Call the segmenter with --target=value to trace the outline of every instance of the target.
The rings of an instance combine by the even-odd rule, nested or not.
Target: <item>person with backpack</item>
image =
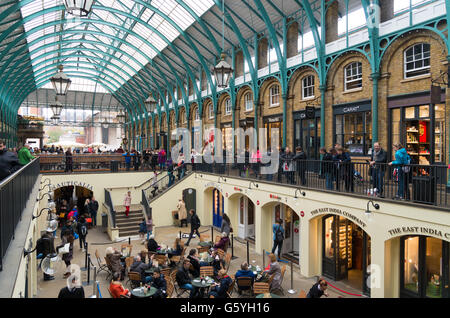
[[[277,223],[273,225],[273,234],[274,246],[273,244],[272,254],[274,254],[277,247],[278,247],[278,259],[282,258],[281,257],[281,252],[284,239],[284,230],[282,226],[282,220],[278,218]]]
[[[98,202],[96,201],[94,196],[92,196],[89,203],[89,209],[90,215],[92,219],[92,223],[95,228],[97,226],[97,222],[96,217],[97,219],[97,214],[99,206]]]
[[[80,217],[79,221],[77,224],[77,230],[79,238],[80,249],[84,252],[84,248],[86,241],[86,237],[88,233],[87,223],[84,217]]]
[[[192,208],[189,212],[191,216],[191,230],[188,241],[187,242],[185,246],[189,246],[189,244],[191,240],[194,233],[194,231],[197,235],[199,239],[200,238],[200,234],[198,230],[200,228],[201,224],[200,220],[196,213]]]
[[[409,169],[410,169],[409,165],[411,161],[411,159],[406,150],[400,143],[399,143],[393,145],[393,149],[395,152],[395,161],[390,162],[388,165],[390,166],[394,165],[396,168],[398,176],[398,182],[397,195],[392,199],[404,200],[406,177],[405,179],[405,174],[409,173]]]

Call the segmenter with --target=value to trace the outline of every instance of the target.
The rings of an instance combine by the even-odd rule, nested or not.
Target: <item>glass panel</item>
[[[409,107],[405,108],[405,118],[408,119],[415,118],[415,107]]]
[[[431,116],[429,114],[429,105],[423,105],[425,106],[420,106],[419,109],[419,117],[422,118]]]
[[[401,117],[400,119],[401,114],[401,110],[399,108],[397,109],[392,109],[392,113],[391,111],[392,117],[391,121],[392,137],[392,144],[400,143],[400,123]]]
[[[240,200],[240,219],[239,223],[242,224],[244,224],[244,197],[241,197]]]
[[[325,221],[325,257],[328,258],[333,258],[334,256],[334,246],[335,242],[333,240],[333,229],[334,225],[333,221],[334,217],[328,217]]]
[[[284,218],[284,224],[285,234],[285,238],[290,238],[291,236],[291,227],[292,213],[293,213],[292,209],[286,206],[286,212]]]
[[[445,133],[446,129],[445,118],[445,106],[441,104],[442,105],[435,105],[435,141],[435,162],[445,162]]]
[[[411,237],[404,240],[404,288],[413,292],[418,293],[419,275],[419,237]]]
[[[247,214],[248,220],[248,225],[253,225],[254,223],[254,204],[250,201],[252,200],[248,200],[248,216]]]
[[[427,282],[426,295],[427,297],[440,298],[442,297],[442,240],[436,238],[430,237],[426,237],[426,250],[425,261],[426,263],[425,270]]]

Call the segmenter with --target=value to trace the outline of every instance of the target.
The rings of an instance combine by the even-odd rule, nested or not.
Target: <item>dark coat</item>
[[[130,272],[136,272],[140,274],[141,275],[141,279],[144,283],[145,281],[145,275],[146,277],[145,270],[151,268],[152,264],[150,261],[148,264],[146,264],[141,261],[137,262],[134,262],[130,267]]]
[[[193,270],[190,270],[191,274],[195,277],[199,277],[200,275],[200,265],[199,261],[190,255],[186,258],[188,258],[193,268]]]
[[[191,218],[191,229],[194,230],[199,228],[201,224],[200,221],[199,217],[194,213]]]
[[[7,151],[2,150],[4,151],[0,151],[0,181],[16,171],[22,167],[19,162],[18,158],[14,153]]]
[[[386,150],[385,152],[383,148],[382,150],[381,148],[380,153],[377,159],[375,159],[375,152],[373,149],[371,157],[371,161],[375,161],[375,165],[374,168],[379,168],[383,171],[385,171],[386,167],[387,159],[387,155]],[[380,164],[382,165],[379,165]]]
[[[71,292],[68,287],[65,287],[61,289],[59,293],[58,298],[65,299],[72,299],[85,298],[84,290],[83,287],[73,288]]]
[[[111,254],[107,254],[106,256],[111,265],[112,271],[120,273],[122,270],[122,266],[120,260],[121,256],[119,252],[118,252]]]
[[[176,274],[176,280],[178,284],[180,287],[186,284],[190,284],[191,283],[191,279],[189,275],[189,273],[182,265],[178,270]]]
[[[152,284],[152,286],[160,290],[165,291],[166,291],[167,287],[166,281],[163,274],[160,274],[160,277],[157,279],[153,279]]]
[[[150,238],[148,242],[147,247],[148,251],[155,252],[156,252],[159,246],[158,245],[156,241],[152,238]]]
[[[307,295],[307,298],[320,298],[324,293],[325,292],[321,290],[320,291],[318,287],[319,283],[317,283],[313,285]]]
[[[93,201],[91,200],[89,204],[89,212],[92,214],[96,214],[98,210],[99,206],[98,201]]]
[[[53,234],[45,232],[42,236],[38,241],[37,244],[37,254],[42,253],[44,258],[45,257],[50,254],[55,253],[54,240]]]
[[[322,173],[329,173],[327,174],[335,175],[336,173],[336,165],[334,161],[333,160],[333,156],[328,152],[324,154],[321,161],[321,169]]]
[[[218,296],[217,298],[227,298],[227,292],[229,288],[232,283],[232,279],[227,275],[220,280],[220,285],[212,288],[211,290],[216,292]]]

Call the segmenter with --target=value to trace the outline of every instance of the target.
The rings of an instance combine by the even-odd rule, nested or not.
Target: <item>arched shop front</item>
[[[223,215],[224,211],[224,198],[222,194],[218,189],[214,188],[212,191],[212,199],[213,197],[212,203],[213,223],[214,226],[220,228],[222,224]]]
[[[93,192],[88,188],[81,186],[69,185],[71,186],[65,186],[58,188],[54,188],[54,199],[58,208],[62,204],[63,200],[66,200],[71,210],[76,206],[81,215],[85,209],[84,205],[86,200],[87,199],[93,196]]]
[[[255,240],[255,206],[253,202],[246,196],[242,195],[239,199],[239,212],[238,233],[238,237],[245,239],[249,238]]]
[[[293,209],[288,206],[284,204],[275,204],[272,209],[272,225],[275,224],[278,219],[282,219],[282,225],[285,230],[284,238],[281,254],[285,257],[297,261],[299,260],[299,253],[300,231],[300,223],[299,216]]]
[[[429,298],[450,298],[450,291],[449,286],[450,277],[449,267],[450,269],[449,248],[450,243],[434,237],[418,235],[412,236],[402,236],[400,239],[400,297]]]
[[[367,268],[371,263],[371,238],[362,228],[345,217],[336,215],[324,215],[322,219],[322,274],[326,277],[330,278],[336,281],[344,280],[352,287],[362,290],[365,294],[369,294],[369,288],[367,285]]]

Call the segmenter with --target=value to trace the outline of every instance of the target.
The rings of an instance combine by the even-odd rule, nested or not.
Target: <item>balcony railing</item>
[[[268,164],[256,163],[241,163],[227,164],[215,163],[211,164],[203,163],[192,164],[192,169],[198,172],[203,172],[242,178],[250,180],[269,182],[285,185],[290,185],[294,188],[312,189],[337,193],[344,193],[367,197],[377,197],[385,199],[397,200],[407,203],[416,203],[434,206],[450,210],[450,196],[447,192],[447,166],[431,165],[397,165],[379,164],[372,166],[367,162],[353,162],[349,163],[332,161],[308,160],[281,160],[273,173],[263,174],[264,169],[268,169]]]
[[[3,258],[5,255],[11,241],[15,236],[15,230],[18,223],[21,219],[22,213],[25,207],[34,185],[39,175],[39,159],[36,159],[31,162],[0,182],[0,272],[3,268]]]

